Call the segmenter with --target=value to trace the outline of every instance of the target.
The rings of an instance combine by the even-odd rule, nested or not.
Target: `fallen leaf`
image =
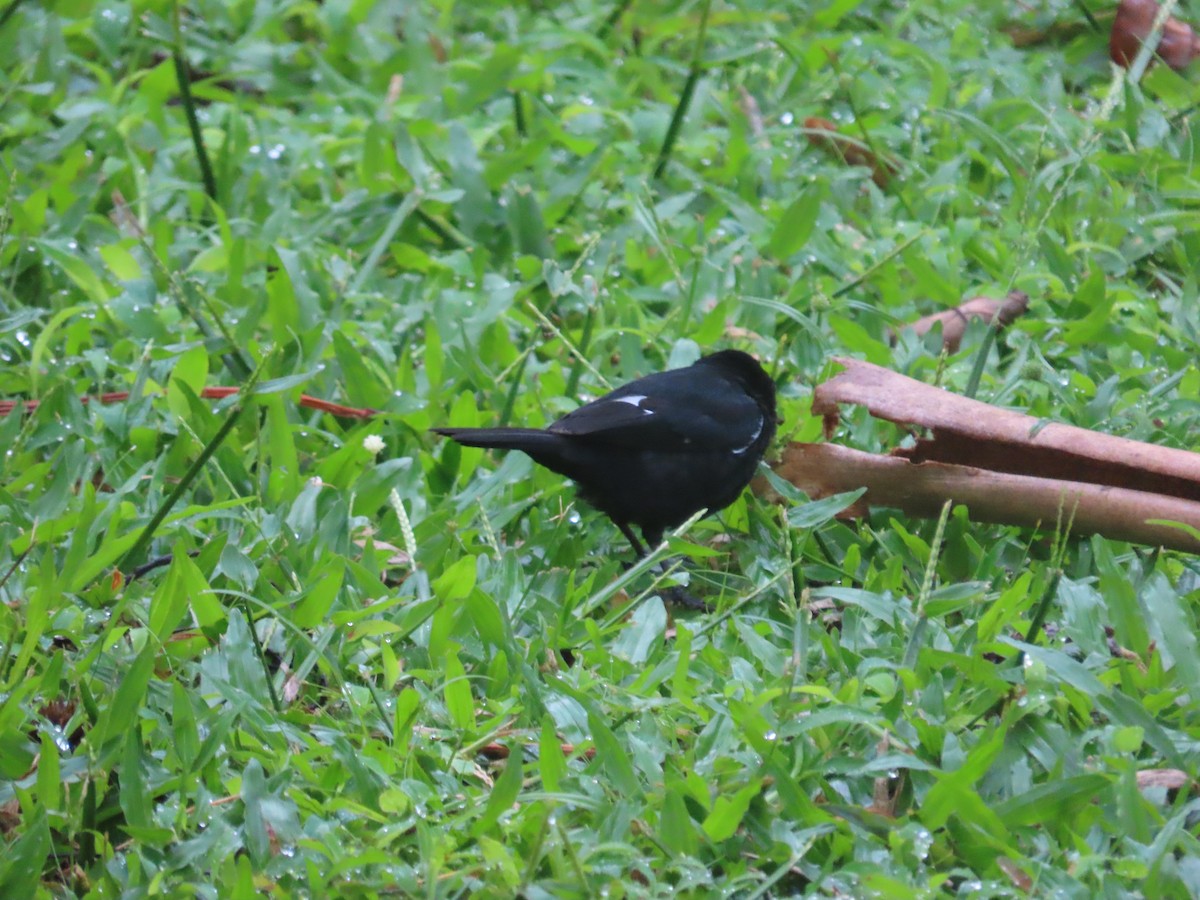
[[[1110,56],[1114,63],[1126,68],[1131,66],[1140,49],[1150,36],[1160,5],[1154,0],[1122,0],[1119,5],[1110,36]],[[1169,17],[1163,27],[1162,35],[1154,54],[1175,70],[1183,69],[1200,54],[1200,40],[1191,26],[1174,17]]]

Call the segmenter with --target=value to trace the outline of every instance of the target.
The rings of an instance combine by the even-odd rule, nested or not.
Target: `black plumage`
[[[661,542],[665,530],[679,525],[701,510],[716,512],[733,503],[752,478],[776,431],[775,384],[755,359],[742,351],[726,350],[707,355],[688,367],[652,374],[629,383],[569,413],[544,429],[514,428],[436,428],[432,430],[466,446],[523,451],[540,464],[577,482],[579,497],[611,518],[641,556],[647,552],[630,527],[636,525],[651,548]]]

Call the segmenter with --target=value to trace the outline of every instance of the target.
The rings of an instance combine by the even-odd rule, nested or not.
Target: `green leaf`
[[[156,656],[156,642],[148,641],[124,674],[92,733],[93,746],[101,750],[136,727],[139,712],[146,700],[149,681],[153,673]]]
[[[804,189],[788,207],[780,217],[773,232],[766,251],[773,257],[780,260],[786,260],[803,248],[808,241],[817,221],[825,191],[824,185],[814,184]]]
[[[472,829],[472,835],[481,835],[493,828],[504,813],[511,810],[519,795],[523,779],[523,770],[519,748],[510,751],[503,770],[493,785],[482,815],[476,822]]]
[[[445,658],[445,672],[444,695],[446,706],[452,722],[457,729],[471,734],[475,727],[475,715],[473,694],[463,666],[456,652],[450,652]]]
[[[323,573],[319,580],[308,589],[293,614],[293,620],[298,627],[305,629],[316,628],[325,621],[341,589],[345,572],[345,568],[340,558],[333,557],[325,560],[321,568]]]
[[[54,314],[33,343],[30,359],[29,374],[31,391],[36,395],[43,365],[43,361],[47,354],[52,340],[63,325],[72,318],[89,309],[87,305],[77,304],[61,310]]]
[[[538,769],[545,792],[556,793],[559,789],[562,779],[568,774],[561,744],[552,719],[545,717],[542,722],[539,741]]]
[[[120,804],[127,823],[134,828],[146,829],[152,826],[152,798],[149,796],[142,766],[142,741],[140,729],[136,726],[129,729],[124,735],[123,750],[120,768]]]
[[[211,589],[182,544],[177,544],[174,550],[172,562],[165,577],[154,594],[150,606],[149,629],[158,641],[166,642],[177,627],[188,609],[192,598],[209,593]]]
[[[837,494],[815,501],[807,501],[801,505],[793,506],[787,511],[787,521],[792,527],[813,529],[833,520],[836,516],[853,505],[866,491],[865,487],[853,491]]]
[[[1087,774],[1053,780],[1037,786],[1022,794],[996,804],[994,811],[1008,828],[1016,828],[1048,822],[1054,822],[1063,827],[1071,827],[1071,819],[1081,809],[1096,803],[1105,790],[1111,786],[1112,780],[1100,774]]]
[[[30,898],[46,896],[39,891],[41,875],[44,870],[51,851],[51,835],[47,816],[44,810],[38,810],[25,822],[17,837],[5,847],[4,853],[0,854],[0,896],[18,898]]]
[[[749,808],[751,801],[761,793],[762,785],[760,781],[756,781],[732,795],[724,793],[718,795],[714,801],[711,809],[703,824],[703,830],[710,839],[717,842],[729,839],[736,832]]]
[[[181,355],[173,368],[167,387],[167,399],[169,408],[181,419],[187,419],[190,407],[189,400],[180,393],[180,385],[186,386],[192,396],[199,396],[206,385],[208,373],[208,351],[203,347],[194,347]]]
[[[1180,597],[1161,573],[1154,573],[1147,581],[1142,593],[1143,600],[1153,622],[1161,632],[1162,647],[1166,652],[1169,664],[1175,669],[1177,682],[1189,695],[1194,702],[1200,700],[1200,652],[1197,648],[1197,618],[1194,612],[1194,604],[1185,605]]]
[[[459,558],[444,571],[433,583],[433,590],[436,596],[446,603],[454,603],[465,599],[475,587],[476,582],[477,562],[475,556],[465,556]]]
[[[625,796],[631,798],[641,797],[642,793],[641,787],[636,777],[631,761],[622,744],[611,729],[596,716],[589,712],[588,723],[596,749],[596,764],[605,772],[615,789]]]

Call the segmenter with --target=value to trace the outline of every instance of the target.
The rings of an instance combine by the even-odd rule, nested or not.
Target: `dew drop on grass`
[[[921,828],[913,835],[913,844],[915,853],[919,859],[924,860],[928,857],[933,841],[933,836],[927,829]]]
[[[15,334],[16,341],[24,346],[28,347],[31,346],[31,341],[28,333],[22,330],[18,330]]]

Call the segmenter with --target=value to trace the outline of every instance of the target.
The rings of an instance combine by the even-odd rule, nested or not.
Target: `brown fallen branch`
[[[988,471],[973,467],[929,462],[915,464],[894,456],[872,454],[830,444],[792,443],[774,471],[815,498],[866,487],[868,492],[846,514],[855,517],[865,515],[868,506],[895,507],[914,517],[937,518],[946,499],[968,507],[972,521],[1053,529],[1060,521],[1075,533],[1101,534],[1109,538],[1200,553],[1200,542],[1182,529],[1152,523],[1153,519],[1182,522],[1200,530],[1200,502],[1105,486]]]
[[[1073,530],[1200,553],[1200,542],[1185,530],[1152,521],[1178,522],[1200,530],[1200,454],[1152,445],[1039,419],[963,397],[859,360],[837,359],[846,370],[815,389],[812,412],[823,417],[827,438],[837,426],[840,403],[864,405],[873,416],[925,431],[912,446],[882,457],[830,445],[791,445],[778,472],[816,498],[865,486],[869,489],[860,504],[895,506],[917,516],[936,516],[947,499],[966,504],[976,520],[1031,526],[1071,522]],[[863,514],[861,505],[850,514]]]
[[[877,418],[930,430],[932,439],[918,439],[914,447],[895,454],[916,463],[931,461],[968,465],[988,470],[1131,489],[1200,501],[1200,454],[1153,445],[1044,420],[967,398],[861,361],[838,358],[845,370],[814,390],[813,413],[823,416],[826,436],[831,435],[838,421],[838,403],[862,404]]]
[[[803,124],[809,143],[813,146],[821,148],[833,154],[848,166],[863,166],[871,171],[872,180],[881,189],[886,188],[891,178],[896,172],[895,166],[885,160],[881,160],[870,148],[860,141],[842,133],[834,123],[826,119],[818,117],[810,117],[805,119]]]
[[[321,399],[302,393],[299,402],[300,406],[326,412],[332,415],[345,418],[371,418],[380,412],[370,408],[356,408]],[[0,402],[0,415],[7,415],[19,407],[25,412],[33,412],[41,403],[37,400],[17,401],[5,400]],[[129,398],[129,392],[109,392],[93,397],[84,396],[79,399],[85,404],[94,400],[103,404],[123,402]],[[240,388],[225,386],[215,386],[202,389],[201,397],[207,399],[222,399],[236,394]]]
[[[1160,5],[1154,0],[1123,0],[1119,5],[1110,36],[1110,56],[1113,62],[1125,68],[1129,68],[1143,45],[1150,36]],[[1172,16],[1168,18],[1164,24],[1161,38],[1155,50],[1155,56],[1161,59],[1172,69],[1181,70],[1191,63],[1200,53],[1200,39],[1190,25]]]
[[[925,316],[899,330],[910,329],[918,336],[923,336],[934,328],[939,322],[942,326],[943,348],[949,353],[957,352],[970,321],[974,319],[981,319],[987,322],[996,321],[998,329],[1010,324],[1026,312],[1028,308],[1029,298],[1025,292],[1015,290],[1009,292],[1004,300],[987,297],[975,297],[951,309]],[[896,342],[896,333],[892,334],[892,344]]]
[[[1197,783],[1186,773],[1177,769],[1145,769],[1137,771],[1136,780],[1137,785],[1140,790],[1146,790],[1154,788],[1162,788],[1172,792],[1186,787],[1194,791]]]

